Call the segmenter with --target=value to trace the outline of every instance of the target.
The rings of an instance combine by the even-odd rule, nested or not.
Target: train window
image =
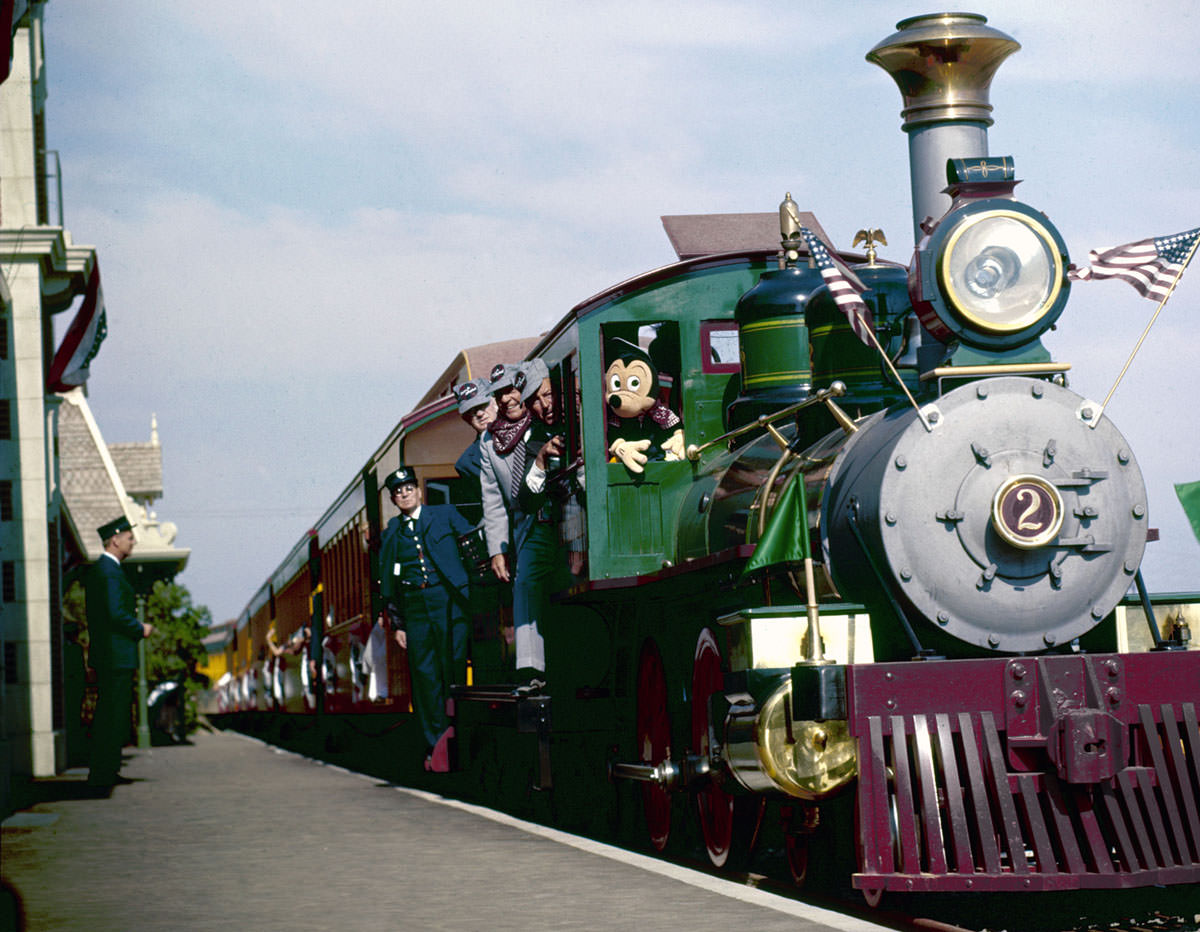
[[[438,504],[448,504],[451,500],[450,481],[440,481],[426,480],[425,487],[424,502],[431,505]]]
[[[731,321],[706,321],[701,323],[701,350],[702,370],[707,373],[732,373],[740,371],[739,342],[737,324]]]
[[[631,443],[638,445],[648,461],[678,459],[682,452],[682,401],[680,389],[681,359],[678,322],[667,321],[648,324],[610,324],[603,328],[605,369],[603,387],[606,416],[606,445],[611,455],[636,473],[621,451]],[[678,445],[678,452],[670,453]]]
[[[582,440],[580,394],[578,375],[578,358],[575,352],[550,368],[550,375],[554,400],[554,411],[561,412],[561,417],[556,419],[555,430],[562,430],[569,462],[574,462],[582,456]]]
[[[550,377],[553,394],[553,411],[559,413],[552,425],[553,432],[562,434],[565,444],[565,455],[559,469],[551,469],[547,479],[549,501],[548,512],[557,526],[560,547],[566,553],[570,572],[576,576],[586,574],[587,556],[582,457],[582,416],[577,353],[573,352],[550,368]]]

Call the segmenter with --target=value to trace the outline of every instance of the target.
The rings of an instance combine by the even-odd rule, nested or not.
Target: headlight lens
[[[1024,329],[1036,323],[1053,308],[1061,287],[1062,263],[1060,253],[1047,229],[1025,214],[1002,210],[993,210],[966,217],[950,235],[941,256],[941,276],[949,302],[967,322],[985,332],[1006,333]]]

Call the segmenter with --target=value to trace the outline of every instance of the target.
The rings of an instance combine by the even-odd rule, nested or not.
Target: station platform
[[[82,769],[33,784],[34,803],[3,822],[1,868],[5,899],[0,928],[39,930],[179,930],[278,929],[610,930],[684,927],[693,932],[754,928],[757,932],[880,929],[869,922],[426,792],[401,787],[276,749],[236,733],[200,731],[189,745],[127,750],[123,773],[135,782],[115,787],[109,797],[89,795]]]

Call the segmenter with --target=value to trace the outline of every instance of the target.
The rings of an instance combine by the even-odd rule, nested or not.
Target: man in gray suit
[[[96,670],[99,694],[93,723],[90,768],[88,782],[90,786],[104,788],[131,781],[119,774],[122,748],[129,733],[133,674],[138,665],[137,643],[155,630],[150,624],[139,622],[136,613],[136,595],[121,566],[134,549],[135,539],[131,524],[124,516],[97,528],[105,550],[88,572],[85,585],[89,638],[89,665]]]
[[[551,439],[547,424],[531,415],[528,405],[549,378],[545,363],[537,358],[517,367],[498,365],[492,372],[492,392],[498,404],[498,415],[488,430],[493,440],[482,447],[481,486],[484,509],[484,526],[493,572],[501,581],[513,581],[513,608],[517,676],[535,690],[544,686],[544,642],[540,624],[547,600],[545,589],[556,543],[554,526],[539,518],[538,496],[531,496],[526,482],[531,466],[551,448],[561,453],[559,442]]]

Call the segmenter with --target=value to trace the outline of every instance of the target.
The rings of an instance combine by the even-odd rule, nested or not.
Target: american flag
[[[97,353],[107,334],[107,321],[98,265],[95,261],[91,271],[84,299],[78,312],[67,330],[46,374],[47,386],[52,392],[66,392],[87,382],[90,363]]]
[[[829,288],[837,306],[846,316],[854,332],[865,345],[874,346],[873,331],[873,318],[869,307],[862,301],[861,294],[867,288],[858,277],[836,257],[832,255],[821,240],[809,228],[801,227],[800,231],[808,247],[809,253]]]
[[[1072,269],[1068,273],[1071,280],[1085,280],[1115,278],[1129,283],[1144,297],[1158,301],[1165,299],[1174,282],[1181,273],[1200,234],[1200,227],[1183,233],[1143,240],[1099,251],[1094,250],[1089,253],[1090,268]]]

